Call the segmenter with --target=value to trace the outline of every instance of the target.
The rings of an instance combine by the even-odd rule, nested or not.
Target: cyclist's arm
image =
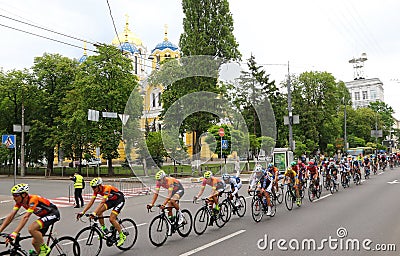
[[[150,205],[153,206],[157,199],[159,194],[160,187],[156,187],[154,191],[153,197],[151,202]]]
[[[30,217],[32,213],[32,211],[29,211],[29,208],[26,213],[25,213],[17,227],[16,227],[14,231],[15,233],[19,233],[26,224]]]
[[[91,199],[85,207],[83,211],[82,210],[83,215],[85,213],[90,209],[94,202],[97,196],[93,195]]]
[[[19,209],[14,207],[13,209],[4,220],[0,228],[0,233],[3,232],[3,231],[11,222],[14,218]]]
[[[164,205],[166,205],[168,203],[172,196],[173,189],[173,185],[169,187],[168,190],[168,194],[163,204]]]
[[[102,199],[102,200],[96,208],[94,212],[93,211],[94,216],[95,214],[96,216],[99,211],[103,206],[107,200],[108,197],[105,195]]]
[[[205,186],[202,186],[196,197],[199,198],[203,193],[205,189]]]

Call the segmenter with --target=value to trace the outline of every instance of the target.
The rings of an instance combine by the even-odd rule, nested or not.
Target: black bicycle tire
[[[68,240],[73,243],[73,252],[74,256],[78,256],[81,255],[80,252],[80,246],[76,239],[70,236],[64,236],[54,240],[50,247],[51,249],[50,253],[47,255],[51,256],[58,255],[60,256],[67,255],[63,250],[61,254],[59,254],[55,253],[54,248],[63,241]]]
[[[193,222],[193,226],[194,230],[197,235],[201,235],[206,231],[208,224],[210,220],[210,216],[207,210],[206,206],[202,206],[196,213]],[[196,224],[199,217],[201,219],[198,221],[205,222],[205,227],[200,230],[199,231]],[[202,221],[201,217],[205,218]]]
[[[168,232],[170,227],[171,228],[166,219],[165,216],[161,215],[157,215],[150,223],[149,228],[149,237],[150,241],[153,245],[158,247],[163,245],[166,241],[168,237]],[[157,225],[158,227],[160,224],[161,222],[161,226],[164,227],[164,222],[165,224],[165,234],[161,241],[162,242],[156,242],[153,237],[154,235],[152,231],[153,224]],[[160,233],[163,232],[162,230]]]
[[[131,227],[133,227],[135,236],[133,240],[130,245],[126,246],[127,240],[126,240],[124,244],[120,246],[117,246],[117,248],[123,251],[125,251],[131,249],[135,244],[137,240],[138,235],[137,226],[134,220],[129,218],[125,218],[121,220],[119,220],[119,223],[121,227],[121,229],[128,238],[132,232],[128,230],[126,232],[125,229],[124,222],[129,222],[131,223]]]
[[[220,228],[221,228],[228,222],[227,215],[229,215],[229,206],[224,203],[220,203],[222,204],[219,204],[219,212],[215,221],[215,224]]]
[[[257,223],[260,222],[263,216],[263,204],[261,199],[259,198],[253,198],[251,206],[252,212],[252,216],[253,220]],[[257,214],[255,213],[256,209],[259,213]]]
[[[180,227],[188,227],[190,227],[189,228],[188,232],[182,232],[180,228],[178,225],[177,231],[178,233],[181,237],[185,237],[189,236],[190,232],[191,232],[192,228],[193,219],[191,214],[189,210],[185,209],[181,211],[184,218],[184,221],[189,221],[189,223],[183,224],[184,225]],[[189,217],[187,219],[185,215],[186,213]]]
[[[286,207],[290,212],[293,208],[293,199],[291,194],[289,190],[290,189],[288,189],[285,194],[285,203]],[[288,205],[289,203],[290,205],[290,206]]]
[[[90,227],[86,227],[79,231],[77,235],[76,234],[75,239],[79,244],[80,240],[79,238],[84,232],[88,231],[92,237],[92,239],[97,239],[99,242],[98,250],[96,254],[94,254],[94,256],[98,256],[100,253],[102,249],[103,241],[104,240],[100,238],[101,236],[101,235],[100,231],[95,228],[88,226]],[[92,255],[85,253],[83,253],[83,249],[82,251],[81,249],[82,255],[88,256],[92,256]],[[95,238],[93,233],[94,233],[101,239]],[[85,245],[84,247],[90,247],[89,245]],[[83,238],[85,239],[89,238],[88,236],[87,238]]]
[[[237,213],[239,217],[243,217],[245,215],[246,211],[246,201],[244,197],[245,196],[238,196],[240,197],[236,200],[239,200],[240,205],[237,210]],[[241,213],[240,209],[242,209],[243,207],[244,209],[243,213]]]
[[[227,220],[228,222],[231,218],[233,209],[231,202],[228,198],[225,199],[221,202],[225,204],[226,204],[228,208],[228,211]]]

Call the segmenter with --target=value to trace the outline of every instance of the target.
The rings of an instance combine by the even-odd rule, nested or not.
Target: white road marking
[[[326,195],[314,200],[313,202],[316,202],[321,200],[330,196],[332,196],[332,194],[328,194]]]
[[[183,254],[178,255],[180,256],[188,256],[196,253],[200,251],[224,241],[240,234],[246,231],[247,230],[240,230],[227,236],[221,238],[205,245],[201,246]]]

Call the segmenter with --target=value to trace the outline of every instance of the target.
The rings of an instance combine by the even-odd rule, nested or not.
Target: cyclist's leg
[[[109,220],[110,222],[120,234],[121,232],[121,228],[117,220],[117,218],[118,216],[125,204],[125,200],[123,196],[122,196],[117,199],[112,201],[111,200],[105,201],[107,202],[103,205],[105,209],[105,210],[101,211],[101,214],[107,209],[112,209]],[[103,218],[103,222],[104,224],[104,220]],[[101,220],[100,218],[99,221]]]
[[[56,222],[60,219],[60,215],[58,211],[55,211],[55,212],[45,216],[39,219],[32,223],[31,224],[28,228],[29,233],[32,235],[32,244],[36,252],[39,254],[42,245],[43,246],[44,245],[44,241],[43,236],[47,231],[50,225],[51,225]]]

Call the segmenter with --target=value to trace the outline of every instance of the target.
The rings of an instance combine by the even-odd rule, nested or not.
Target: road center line
[[[212,246],[224,241],[225,240],[229,239],[242,233],[246,231],[247,230],[240,230],[227,236],[221,238],[205,245],[201,246],[183,254],[178,255],[180,256],[188,256],[198,252]]]
[[[314,200],[313,202],[316,202],[321,200],[330,196],[332,196],[332,194],[328,194],[326,195]]]

